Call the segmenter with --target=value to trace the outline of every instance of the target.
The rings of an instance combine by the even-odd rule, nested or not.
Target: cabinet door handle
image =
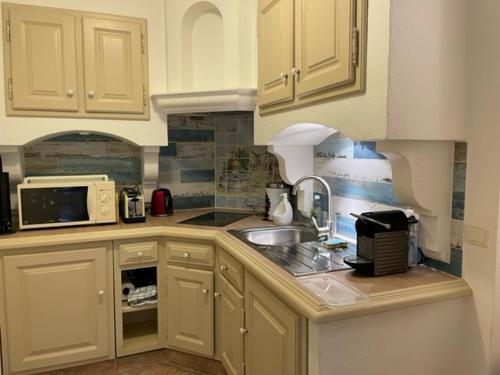
[[[99,296],[103,296],[105,293],[105,291],[103,290],[99,290],[98,293]]]
[[[190,256],[191,255],[187,252],[186,252],[183,254],[184,258],[189,258]]]
[[[88,92],[88,96],[91,98],[93,98],[95,95],[95,91],[93,90],[89,90]]]
[[[218,292],[214,292],[214,297],[217,298],[221,296],[222,294]]]
[[[74,90],[72,89],[68,89],[67,92],[67,96],[69,97],[73,97],[74,94]]]
[[[298,78],[300,74],[300,70],[299,68],[295,68],[295,67],[291,69],[291,74],[296,77]]]
[[[221,265],[220,268],[221,271],[223,271],[227,270],[227,266],[225,265]]]
[[[142,257],[143,256],[143,252],[141,251],[140,250],[137,254],[138,257]]]
[[[208,294],[208,289],[204,289],[201,291],[203,295],[204,293],[205,295]]]
[[[283,72],[281,72],[280,75],[280,80],[285,81],[288,79],[288,74],[287,74]]]
[[[247,333],[249,331],[245,328],[240,328],[240,333],[243,335]]]

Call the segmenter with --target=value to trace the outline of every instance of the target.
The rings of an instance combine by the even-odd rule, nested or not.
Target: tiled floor
[[[123,375],[227,375],[219,361],[217,361],[196,356],[169,350],[159,350],[157,351],[149,352],[94,364],[42,373],[41,375],[112,375],[116,374]]]

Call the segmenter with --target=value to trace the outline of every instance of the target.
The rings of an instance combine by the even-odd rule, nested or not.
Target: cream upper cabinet
[[[169,346],[209,356],[214,355],[214,288],[213,271],[199,270],[174,266],[167,266],[167,294],[168,298],[167,305],[167,341]]]
[[[245,281],[245,317],[246,329],[245,352],[246,374],[251,375],[300,375],[300,350],[298,342],[299,338],[300,320],[296,314],[280,301],[250,274],[246,272]]]
[[[83,17],[83,24],[85,95],[85,104],[87,112],[136,113],[144,113],[146,87],[144,85],[144,69],[143,65],[144,41],[144,35],[141,22],[115,21],[104,19]]]
[[[220,273],[217,276],[217,320],[218,324],[217,329],[217,340],[219,347],[220,358],[228,375],[240,375],[244,374],[243,355],[244,323],[244,306],[243,297]]]
[[[365,12],[364,0],[260,0],[259,4],[258,21],[258,69],[258,103],[262,113],[292,108],[320,101],[363,89],[362,75],[364,60],[360,59],[360,28],[364,29],[363,23],[364,17],[359,16]]]
[[[78,97],[78,84],[76,26],[76,16],[36,7],[9,9],[10,27],[7,37],[10,41],[11,52],[10,56],[11,76],[7,81],[8,95],[11,99],[13,108],[23,110],[45,110],[77,112],[79,108]]]
[[[350,83],[354,80],[354,66],[356,62],[352,62],[353,28],[355,4],[355,0],[295,0],[295,17],[296,21],[295,44],[295,63],[296,79],[295,94],[299,98]]]
[[[5,3],[2,6],[2,16],[5,27],[4,48],[6,103],[6,114],[10,116],[100,118],[121,119],[149,119],[147,43],[147,22],[143,19],[54,8]]]
[[[7,256],[3,260],[6,324],[2,329],[6,329],[8,353],[8,365],[11,372],[26,371],[80,361],[100,358],[105,359],[113,354],[110,345],[113,341],[110,332],[112,324],[112,290],[108,268],[112,268],[110,248],[110,243],[84,248],[77,248],[66,251]]]
[[[259,51],[258,68],[258,102],[260,106],[275,104],[293,100],[293,78],[291,81],[290,72],[293,66],[293,0],[259,0],[258,5],[258,47]]]

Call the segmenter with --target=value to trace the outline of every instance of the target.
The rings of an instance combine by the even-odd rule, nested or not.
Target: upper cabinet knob
[[[68,97],[72,97],[74,94],[74,90],[72,89],[68,89],[67,91],[67,95]]]
[[[95,91],[93,90],[89,90],[88,92],[88,96],[91,98],[93,98],[95,95]]]
[[[99,290],[98,293],[99,296],[103,296],[105,294],[104,290]]]
[[[280,80],[285,81],[288,79],[288,74],[287,74],[283,72],[281,72],[280,75]]]
[[[208,294],[208,289],[203,289],[202,292],[202,294]]]
[[[300,75],[300,69],[294,67],[294,68],[291,69],[291,74],[297,77]]]

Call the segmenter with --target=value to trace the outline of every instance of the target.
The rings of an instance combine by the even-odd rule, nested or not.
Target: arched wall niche
[[[225,51],[224,18],[220,10],[214,3],[207,1],[201,1],[191,6],[185,13],[181,23],[181,30],[182,50],[181,50],[183,70],[183,90],[196,91],[212,90],[225,85]]]

